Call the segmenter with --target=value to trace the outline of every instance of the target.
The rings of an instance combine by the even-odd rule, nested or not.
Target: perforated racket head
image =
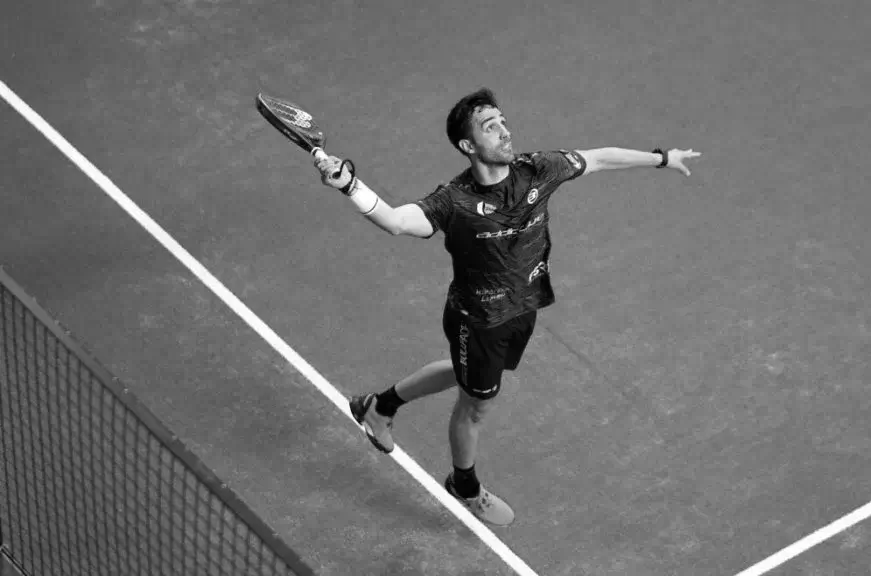
[[[257,107],[261,114],[277,129],[289,139],[310,153],[324,146],[327,138],[312,116],[299,106],[289,101],[259,93],[257,99]]]

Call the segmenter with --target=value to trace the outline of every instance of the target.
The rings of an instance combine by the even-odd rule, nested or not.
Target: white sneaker
[[[388,453],[392,452],[394,448],[394,443],[392,435],[393,418],[381,415],[375,410],[377,399],[375,394],[370,394],[355,396],[350,399],[350,410],[356,421],[363,426],[367,436],[374,446],[383,452]]]
[[[513,522],[515,515],[511,507],[502,499],[486,490],[482,484],[478,496],[473,498],[464,498],[458,495],[454,488],[453,481],[453,473],[450,473],[445,481],[445,488],[449,493],[466,506],[472,514],[480,520],[484,522],[498,526],[507,526]]]

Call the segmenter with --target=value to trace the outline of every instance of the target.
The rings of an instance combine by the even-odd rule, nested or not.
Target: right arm
[[[407,235],[422,238],[429,238],[435,231],[419,205],[412,203],[393,208],[366,185],[358,179],[349,193],[349,197],[364,216],[381,229],[395,236],[400,235]]]
[[[408,235],[426,239],[434,234],[434,228],[420,206],[412,203],[393,208],[347,169],[343,168],[339,178],[333,178],[332,174],[342,166],[341,160],[335,157],[316,160],[315,164],[322,174],[322,180],[325,185],[341,190],[347,186],[346,195],[362,214],[380,228],[393,235]]]

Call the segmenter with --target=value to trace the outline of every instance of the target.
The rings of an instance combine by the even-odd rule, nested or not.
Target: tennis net
[[[219,575],[302,576],[314,574],[280,538],[140,402],[13,281],[6,272],[0,268],[0,553],[25,576],[83,575],[214,576]]]

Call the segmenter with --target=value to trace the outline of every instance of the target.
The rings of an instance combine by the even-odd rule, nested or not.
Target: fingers
[[[691,176],[691,171],[684,165],[684,160],[689,159],[697,158],[701,156],[701,152],[697,152],[692,149],[683,150],[679,149],[674,149],[669,152],[670,157],[673,158],[672,163],[675,169],[679,171],[685,176]]]
[[[341,163],[341,159],[334,156],[319,156],[314,162],[314,164],[319,171],[323,173],[331,173],[337,171]]]
[[[339,180],[347,180],[350,178],[350,172],[348,169],[342,170],[343,162],[340,158],[333,156],[322,156],[313,163],[320,170],[322,182],[327,185],[336,188],[342,188],[339,184]],[[343,179],[344,173],[349,173],[349,178]]]
[[[321,179],[322,183],[330,187],[342,190],[353,180],[354,176],[353,164],[348,160],[346,161],[334,156],[322,156],[315,160],[314,164],[321,174]]]

